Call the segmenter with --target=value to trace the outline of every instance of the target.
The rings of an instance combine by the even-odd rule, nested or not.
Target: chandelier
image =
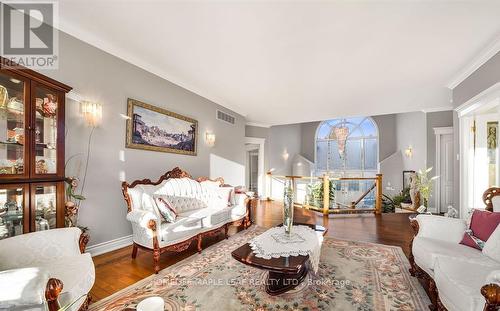
[[[344,119],[339,125],[334,127],[332,133],[331,131],[330,138],[332,139],[336,139],[338,144],[338,149],[340,157],[343,158],[345,153],[345,146],[347,138],[349,134],[349,129],[346,125],[346,120]]]

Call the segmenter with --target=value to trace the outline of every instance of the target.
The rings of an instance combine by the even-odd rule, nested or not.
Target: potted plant
[[[426,210],[428,208],[428,204],[430,196],[431,196],[432,188],[433,181],[440,177],[438,176],[429,177],[429,173],[431,172],[433,168],[431,167],[423,171],[419,170],[416,177],[416,186],[420,193],[423,199],[423,204],[419,208],[422,212]]]

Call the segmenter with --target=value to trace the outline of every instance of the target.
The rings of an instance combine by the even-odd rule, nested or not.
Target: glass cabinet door
[[[64,117],[60,114],[64,112],[61,106],[59,93],[43,86],[32,83],[32,97],[34,101],[34,111],[32,121],[32,138],[34,145],[32,159],[32,177],[36,178],[46,175],[62,174],[57,168],[64,164],[58,162],[64,159],[57,157],[63,151],[59,149],[59,136],[63,137],[64,133],[58,133],[58,122]]]
[[[26,168],[28,148],[25,147],[25,142],[28,142],[25,136],[25,130],[26,126],[29,122],[29,117],[26,108],[25,101],[27,100],[28,83],[15,75],[2,71],[0,74],[0,179],[16,179],[26,177],[30,171]]]
[[[29,232],[29,228],[28,189],[28,185],[0,185],[0,239],[2,239],[18,235]]]
[[[32,217],[32,231],[40,231],[57,228],[60,224],[61,218],[65,215],[58,215],[58,211],[57,206],[63,202],[65,198],[61,198],[60,195],[64,191],[62,182],[56,182],[50,183],[39,183],[31,185],[31,195]]]

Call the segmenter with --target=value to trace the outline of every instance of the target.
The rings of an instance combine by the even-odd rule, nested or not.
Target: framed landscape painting
[[[157,107],[129,98],[127,105],[127,113],[128,117],[127,124],[126,147],[130,148],[173,153],[192,155],[196,155],[197,149],[198,122],[194,119],[177,114],[161,108]]]

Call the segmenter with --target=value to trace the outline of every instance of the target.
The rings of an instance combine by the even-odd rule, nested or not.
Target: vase
[[[283,221],[283,225],[285,229],[285,233],[290,234],[291,234],[291,230],[293,225],[293,215],[294,211],[293,200],[293,189],[291,183],[291,181],[287,181],[285,184],[284,195],[284,200]]]

